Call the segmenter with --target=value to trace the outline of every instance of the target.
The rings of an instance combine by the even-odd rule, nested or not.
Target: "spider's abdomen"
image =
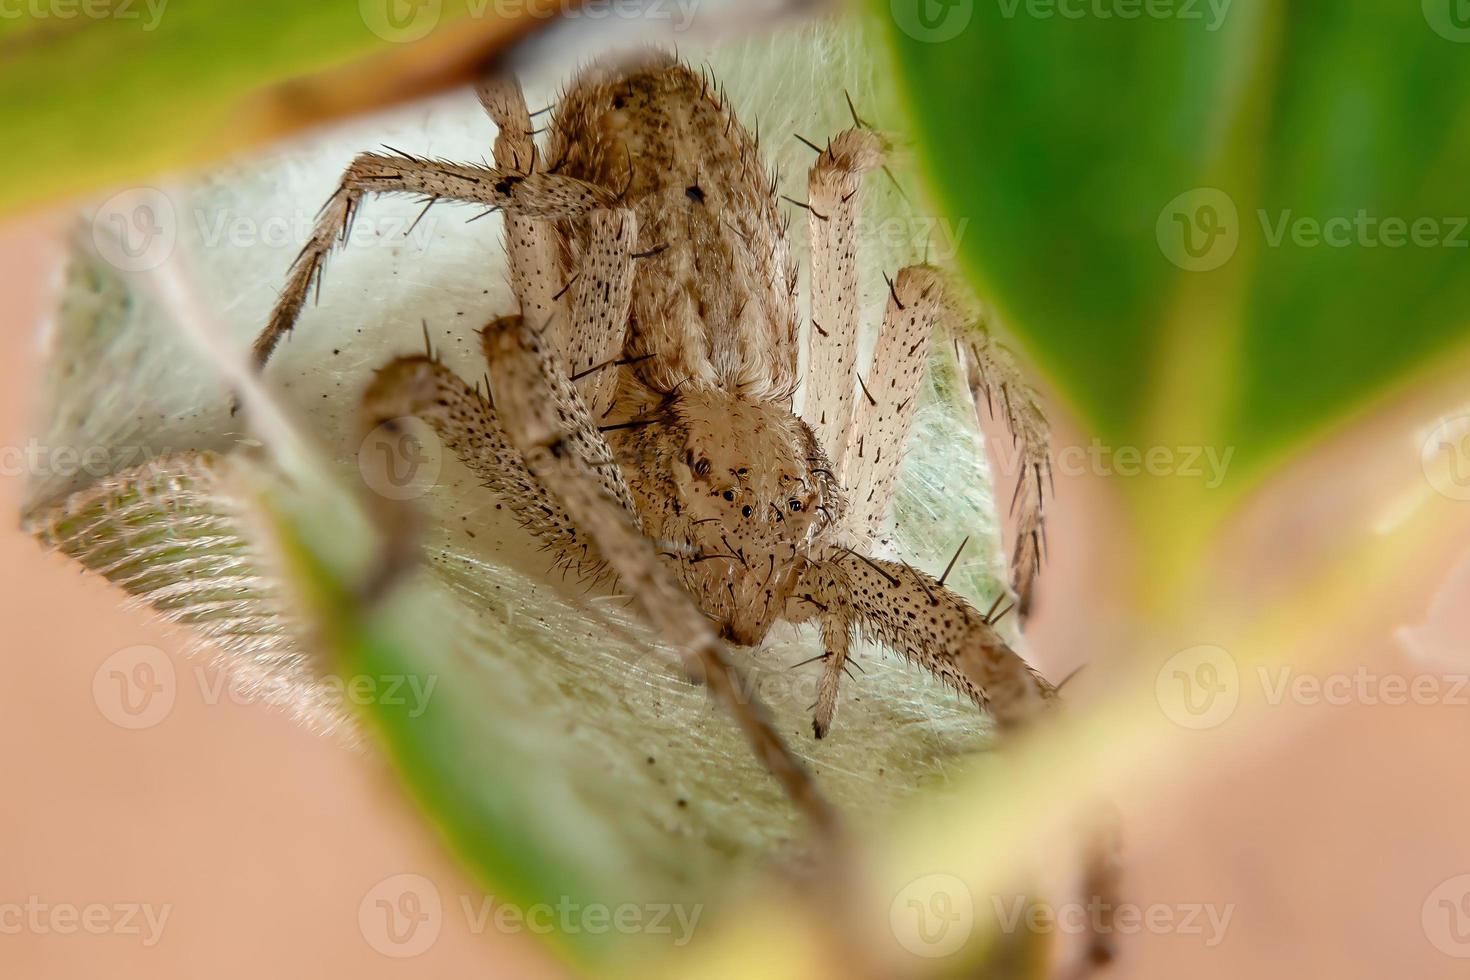
[[[639,251],[663,250],[640,260],[635,279],[627,354],[643,358],[629,373],[660,394],[692,381],[789,405],[796,384],[797,348],[796,271],[785,236],[786,223],[777,206],[774,179],[761,162],[758,143],[738,122],[712,77],[697,75],[667,53],[650,53],[623,67],[596,66],[579,78],[556,109],[549,157],[562,173],[618,191],[639,220]],[[564,262],[569,275],[580,266],[581,234],[575,223],[563,223]]]

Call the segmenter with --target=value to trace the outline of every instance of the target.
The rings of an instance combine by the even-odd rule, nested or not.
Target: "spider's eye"
[[[745,517],[749,517],[752,513],[753,508],[749,505],[745,505],[742,509],[742,515]]]
[[[727,501],[734,501],[734,494],[733,490],[727,490],[722,494],[723,498]]]
[[[790,499],[789,504],[790,510],[794,512],[800,512],[803,508],[801,501],[796,499]]]

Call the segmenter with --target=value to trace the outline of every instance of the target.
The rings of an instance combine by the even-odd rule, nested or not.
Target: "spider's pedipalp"
[[[824,663],[823,672],[818,684],[818,698],[814,707],[813,732],[817,739],[825,738],[831,728],[837,708],[839,683],[847,665],[853,627],[849,619],[839,614],[830,612],[818,618],[819,629],[824,650]]]

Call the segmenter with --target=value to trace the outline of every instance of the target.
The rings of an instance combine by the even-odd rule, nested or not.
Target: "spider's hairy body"
[[[611,432],[609,441],[634,500],[645,533],[654,539],[692,597],[730,641],[757,645],[783,612],[804,556],[843,506],[827,460],[810,429],[792,410],[797,381],[797,271],[773,190],[775,178],[761,165],[758,145],[710,82],[667,54],[651,52],[629,66],[592,69],[557,104],[548,157],[560,162],[558,172],[621,192],[623,203],[637,219],[640,252],[650,252],[635,274],[616,402],[603,420],[614,425],[641,419],[652,424]],[[557,223],[565,276],[570,280],[580,268],[587,235],[575,220]]]
[[[681,390],[659,414],[655,424],[621,433],[612,441],[646,533],[658,541],[665,560],[673,562],[684,587],[730,641],[756,646],[784,612],[810,549],[819,543],[844,505],[825,458],[808,426],[780,404],[714,389]]]
[[[557,105],[547,155],[563,173],[615,191],[637,219],[641,251],[664,249],[641,264],[633,286],[627,354],[648,356],[627,372],[661,397],[678,387],[715,388],[783,404],[789,409],[797,381],[797,272],[773,189],[774,177],[761,166],[758,143],[736,118],[711,81],[666,54],[651,51],[629,66],[595,68],[584,74]],[[573,221],[558,227],[566,277],[580,269],[581,248]]]
[[[864,554],[888,508],[934,333],[957,324],[937,270],[916,264],[894,274],[870,363],[858,362],[857,226],[864,175],[881,166],[887,143],[860,122],[820,148],[807,176],[812,295],[804,333],[788,226],[755,137],[735,117],[721,88],[666,53],[649,52],[626,64],[593,66],[571,85],[554,109],[545,148],[536,144],[523,94],[509,78],[481,83],[480,100],[497,126],[494,168],[429,160],[398,152],[361,154],[350,164],[296,263],[254,351],[262,364],[295,321],[333,245],[346,234],[366,194],[402,193],[489,206],[506,214],[506,260],[520,313],[493,319],[482,333],[490,390],[470,385],[431,356],[398,358],[380,369],[362,400],[364,425],[419,416],[563,565],[592,575],[608,569],[734,717],[764,764],[817,824],[828,827],[834,818],[809,777],[725,661],[720,639],[757,646],[780,620],[817,626],[825,650],[812,729],[820,739],[831,729],[852,640],[860,634],[918,664],[1013,728],[1055,703],[1057,692],[1012,650],[994,628],[999,602],[983,615],[939,580],[905,564]],[[798,374],[798,344],[807,343],[805,376]]]
[[[1044,418],[1002,350],[975,335],[972,317],[929,265],[910,265],[893,275],[871,359],[858,360],[857,228],[864,175],[882,166],[887,143],[860,121],[819,148],[807,176],[811,299],[802,332],[796,267],[772,176],[761,164],[759,141],[736,119],[721,88],[666,53],[650,52],[622,65],[594,65],[570,86],[554,110],[545,147],[537,146],[523,94],[513,79],[491,78],[477,90],[496,127],[493,167],[428,160],[398,151],[361,154],[351,162],[296,262],[254,351],[261,365],[294,323],[330,252],[370,193],[411,193],[431,207],[442,200],[477,204],[506,214],[506,261],[519,312],[493,319],[480,334],[489,369],[484,393],[430,355],[397,358],[380,369],[363,397],[361,423],[368,429],[410,415],[424,420],[562,565],[594,577],[611,570],[648,621],[729,713],[757,757],[826,840],[835,840],[839,820],[725,656],[722,640],[757,646],[779,621],[816,625],[824,651],[811,728],[818,739],[831,730],[853,640],[859,635],[908,659],[983,708],[1006,730],[1023,726],[1057,703],[1057,690],[1013,651],[996,630],[1001,599],[984,614],[925,571],[866,553],[887,511],[934,335],[948,328],[966,365],[970,390],[1003,406],[1013,435],[1025,446],[1026,535],[1012,560],[1024,609],[1043,546],[1039,509],[1048,470]],[[1098,890],[1111,890],[1112,864],[1094,862]],[[798,345],[805,337],[805,374],[798,374]]]

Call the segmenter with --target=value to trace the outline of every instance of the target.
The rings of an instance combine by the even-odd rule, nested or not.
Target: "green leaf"
[[[267,87],[381,54],[398,67],[414,56],[408,49],[431,29],[487,7],[464,0],[431,0],[414,6],[389,0],[305,3],[294,0],[131,0],[64,1],[25,5],[25,15],[0,17],[0,116],[14,152],[0,196],[0,211],[111,182],[139,178],[274,135],[310,119],[276,119],[269,110],[278,109],[330,115],[354,107],[336,102],[347,93],[300,84],[273,106],[247,103],[247,98]],[[527,20],[496,16],[491,14],[454,25],[460,31],[508,41]],[[387,91],[393,88],[392,69],[386,61],[375,70]],[[345,76],[335,82],[336,89],[354,88],[365,79]],[[381,97],[411,95],[412,78]]]
[[[1235,448],[1234,486],[1466,338],[1470,305],[1470,108],[1470,32],[1455,29],[1450,1],[1339,4],[1323,0],[1126,3],[1013,0],[981,3],[898,0],[881,5],[924,159],[942,206],[954,220],[970,218],[962,259],[1037,362],[1100,436],[1119,445],[1193,444]],[[1335,235],[1331,243],[1311,238],[1313,224]]]

